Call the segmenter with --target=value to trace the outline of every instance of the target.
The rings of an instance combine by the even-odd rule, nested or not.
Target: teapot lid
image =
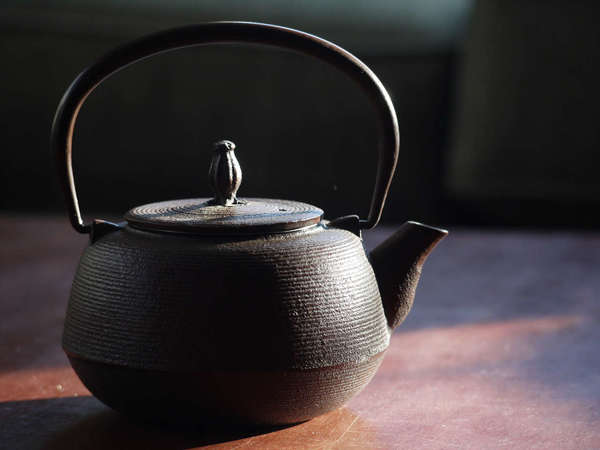
[[[234,152],[235,144],[230,141],[219,141],[214,146],[214,151],[209,171],[209,179],[215,194],[215,198],[201,198],[165,201],[138,206],[128,211],[125,215],[127,222],[134,227],[155,231],[180,232],[198,234],[254,234],[291,231],[318,223],[323,215],[323,210],[305,203],[285,200],[256,198],[238,198],[236,194],[242,179],[241,169]]]

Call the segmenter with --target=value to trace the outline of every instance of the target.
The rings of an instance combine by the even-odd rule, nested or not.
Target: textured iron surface
[[[371,380],[384,358],[381,352],[360,363],[348,363],[337,366],[305,370],[238,370],[234,371],[212,370],[185,373],[137,370],[70,357],[70,362],[82,381],[98,399],[116,410],[139,417],[147,417],[156,420],[199,422],[208,419],[225,418],[229,421],[259,424],[286,424],[304,421],[338,408],[361,390]]]
[[[214,203],[213,199],[205,198],[176,200],[153,203],[133,208],[125,214],[125,219],[137,227],[148,229],[154,229],[192,233],[216,233],[223,234],[256,233],[272,231],[285,231],[313,225],[319,222],[323,214],[322,210],[311,205],[299,202],[285,200],[254,198],[243,198],[244,202],[230,206],[223,206]]]
[[[63,345],[67,353],[89,360],[138,369],[177,371],[198,371],[206,369],[314,369],[364,361],[388,348],[389,335],[376,280],[360,240],[350,232],[316,226],[309,229],[285,234],[229,239],[155,233],[127,228],[104,236],[85,250],[76,274],[66,317]]]

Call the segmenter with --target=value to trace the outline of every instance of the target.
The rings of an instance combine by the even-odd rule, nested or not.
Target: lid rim
[[[196,230],[190,230],[171,228],[162,228],[128,221],[126,225],[138,231],[164,234],[185,236],[206,237],[247,236],[264,236],[274,234],[285,234],[308,230],[318,226],[322,223],[322,219],[313,223],[309,222],[297,227],[286,229],[251,228],[245,229],[229,230],[221,228]]]

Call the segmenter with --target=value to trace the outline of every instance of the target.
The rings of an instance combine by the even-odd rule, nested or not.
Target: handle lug
[[[358,215],[348,215],[346,216],[339,217],[329,222],[327,225],[328,228],[337,228],[346,230],[351,232],[358,236],[362,241],[362,233],[360,220]]]
[[[94,219],[90,227],[90,243],[92,244],[102,237],[113,232],[121,230],[126,224],[126,222],[116,223],[111,222],[104,220],[98,219]]]

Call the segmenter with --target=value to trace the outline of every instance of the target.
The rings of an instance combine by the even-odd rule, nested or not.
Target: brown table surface
[[[342,409],[299,425],[273,430],[218,429],[208,426],[163,428],[135,423],[114,412],[90,396],[70,368],[59,344],[71,279],[86,238],[73,232],[63,218],[2,217],[0,226],[0,448],[98,449],[139,448],[190,448],[204,446],[219,448],[449,448],[472,449],[495,448],[583,449],[600,448],[600,326],[600,233],[560,233],[455,231],[439,245],[426,264],[413,311],[403,326],[395,333],[384,362],[371,384]],[[364,237],[369,248],[384,238],[393,229],[382,227]]]

